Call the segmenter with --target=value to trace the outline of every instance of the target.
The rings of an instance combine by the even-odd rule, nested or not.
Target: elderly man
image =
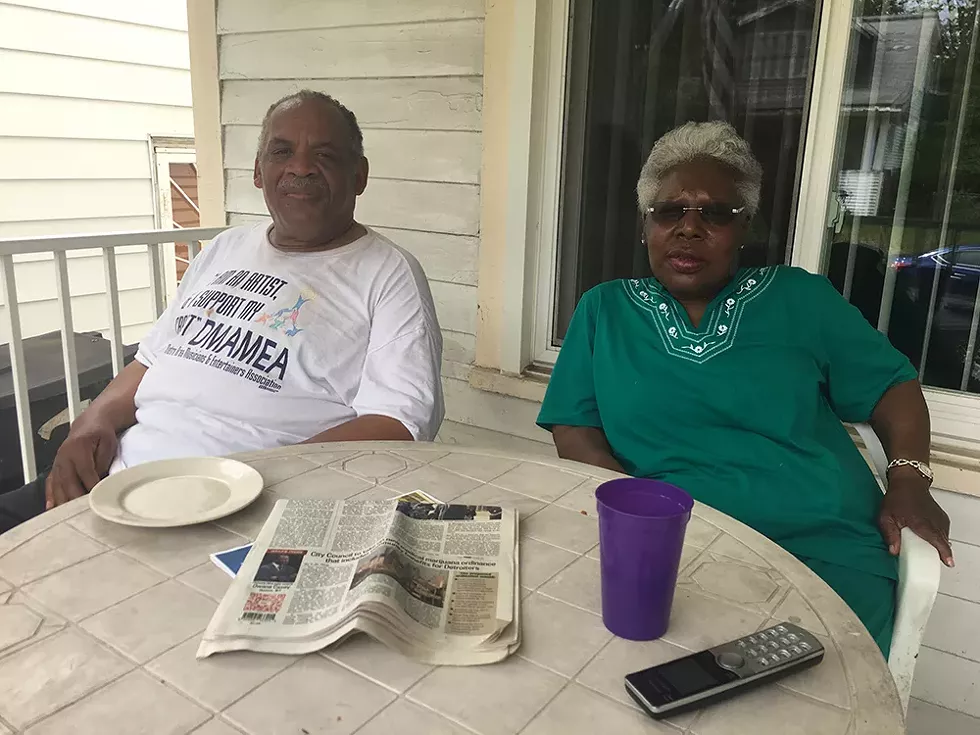
[[[299,443],[356,440],[432,440],[444,416],[440,379],[441,335],[424,272],[412,256],[354,219],[355,202],[368,183],[368,165],[356,116],[330,96],[306,90],[285,97],[271,106],[263,122],[254,169],[254,185],[262,189],[272,220],[224,231],[191,264],[173,302],[140,345],[137,356],[74,423],[49,472],[22,489],[0,496],[0,533],[41,512],[85,494],[107,473],[152,460],[199,455],[221,455]]]

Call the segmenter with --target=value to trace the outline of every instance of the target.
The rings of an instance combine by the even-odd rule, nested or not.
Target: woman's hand
[[[907,527],[936,548],[943,563],[950,567],[954,564],[949,539],[949,518],[930,493],[930,482],[911,467],[898,465],[887,472],[887,490],[879,512],[878,525],[892,555],[900,553],[902,528]],[[928,410],[919,381],[910,380],[893,386],[881,397],[871,417],[871,425],[884,446],[888,459],[901,458],[928,462],[930,455],[930,424]]]
[[[910,475],[892,471],[889,478],[888,488],[881,506],[878,521],[879,527],[892,555],[898,555],[901,547],[901,529],[907,527],[936,548],[943,563],[950,567],[955,566],[949,539],[949,517],[930,494],[928,482],[917,474]]]

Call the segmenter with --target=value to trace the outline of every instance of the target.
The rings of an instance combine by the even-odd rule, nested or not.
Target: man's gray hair
[[[258,141],[257,152],[260,157],[268,141],[269,123],[274,112],[284,105],[298,104],[309,101],[314,101],[333,108],[340,112],[349,129],[353,154],[359,158],[364,155],[363,140],[363,135],[354,113],[333,97],[325,93],[309,89],[303,89],[280,98],[269,107],[264,116]]]
[[[640,174],[636,188],[639,210],[643,213],[656,202],[663,179],[671,169],[683,164],[699,160],[713,160],[732,170],[740,200],[751,218],[758,211],[763,173],[761,165],[752,152],[749,145],[729,123],[718,121],[708,122],[689,122],[668,132],[655,143]]]

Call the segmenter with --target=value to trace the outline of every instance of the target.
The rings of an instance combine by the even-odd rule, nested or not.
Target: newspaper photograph
[[[333,644],[355,631],[364,632],[418,660],[431,663],[476,664],[504,659],[520,645],[517,511],[497,506],[442,504],[421,492],[385,501],[278,500],[207,629],[198,652],[199,658],[234,649],[303,654]]]

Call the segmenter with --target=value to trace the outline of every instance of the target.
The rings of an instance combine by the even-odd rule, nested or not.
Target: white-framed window
[[[578,297],[594,284],[614,278],[648,274],[633,190],[639,170],[655,138],[685,120],[728,119],[750,141],[766,172],[762,204],[742,256],[746,264],[789,263],[823,274],[919,368],[933,417],[933,431],[950,442],[980,440],[980,252],[980,98],[980,70],[976,70],[978,4],[935,4],[897,0],[804,0],[791,3],[748,0],[634,0],[610,4],[591,0],[537,0],[527,199],[527,252],[533,292],[525,310],[523,364],[546,369],[554,361]]]
[[[195,142],[193,138],[166,136],[148,136],[148,147],[154,202],[154,226],[158,229],[180,229],[200,226],[200,211],[198,203]],[[165,298],[167,302],[174,297],[178,285],[189,262],[187,243],[178,243],[162,245],[160,249],[166,290]]]

